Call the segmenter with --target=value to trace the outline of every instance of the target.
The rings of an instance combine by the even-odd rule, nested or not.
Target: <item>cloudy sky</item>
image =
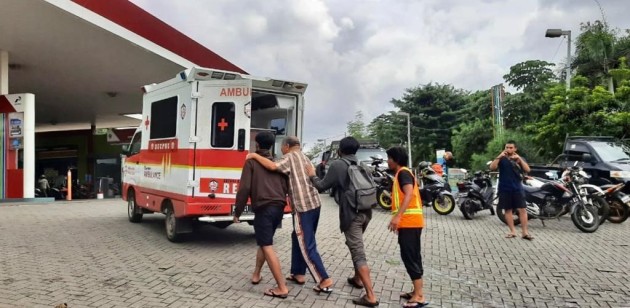
[[[312,145],[317,139],[338,137],[346,131],[346,125],[360,109],[368,122],[375,116],[394,109],[390,99],[400,97],[405,89],[430,82],[447,83],[469,90],[486,89],[503,82],[502,77],[513,64],[534,58],[562,64],[566,58],[566,40],[544,38],[546,28],[562,28],[572,30],[574,38],[579,34],[579,22],[601,19],[602,15],[595,0],[295,0],[216,0],[210,1],[132,0],[134,3],[253,75],[308,82],[303,142]],[[630,28],[630,0],[599,0],[609,25],[623,29]]]

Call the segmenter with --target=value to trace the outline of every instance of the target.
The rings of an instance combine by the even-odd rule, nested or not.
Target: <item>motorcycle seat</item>
[[[539,187],[533,187],[525,185],[523,185],[523,187],[524,191],[529,193],[533,193],[537,192],[541,190]]]

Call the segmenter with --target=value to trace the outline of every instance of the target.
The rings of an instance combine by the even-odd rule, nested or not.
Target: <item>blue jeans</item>
[[[329,278],[317,248],[315,236],[320,215],[321,207],[301,213],[297,212],[293,214],[293,220],[294,230],[292,233],[292,255],[291,274],[296,275],[305,275],[307,267],[310,272],[314,280],[319,284],[321,281]]]

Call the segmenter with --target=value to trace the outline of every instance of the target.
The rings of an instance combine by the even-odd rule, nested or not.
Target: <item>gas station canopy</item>
[[[0,50],[8,51],[9,67],[9,93],[35,93],[36,127],[37,132],[58,130],[89,129],[92,124],[98,128],[107,128],[139,125],[139,120],[122,115],[142,113],[142,86],[174,77],[176,73],[193,65],[244,73],[243,70],[126,0],[3,0],[0,4]]]

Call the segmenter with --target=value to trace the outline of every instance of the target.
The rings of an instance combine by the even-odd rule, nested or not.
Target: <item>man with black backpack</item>
[[[339,205],[340,228],[346,238],[346,244],[349,248],[355,270],[354,276],[347,279],[348,283],[357,288],[365,288],[366,294],[358,299],[353,300],[353,304],[371,307],[377,307],[379,303],[374,293],[364,247],[363,234],[372,216],[372,206],[376,205],[376,186],[369,171],[359,164],[356,154],[360,146],[358,140],[352,137],[344,137],[339,144],[339,153],[340,159],[332,161],[324,179],[319,179],[315,174],[315,170],[312,166],[308,168],[309,175],[314,186],[321,192],[333,188],[340,194]]]

